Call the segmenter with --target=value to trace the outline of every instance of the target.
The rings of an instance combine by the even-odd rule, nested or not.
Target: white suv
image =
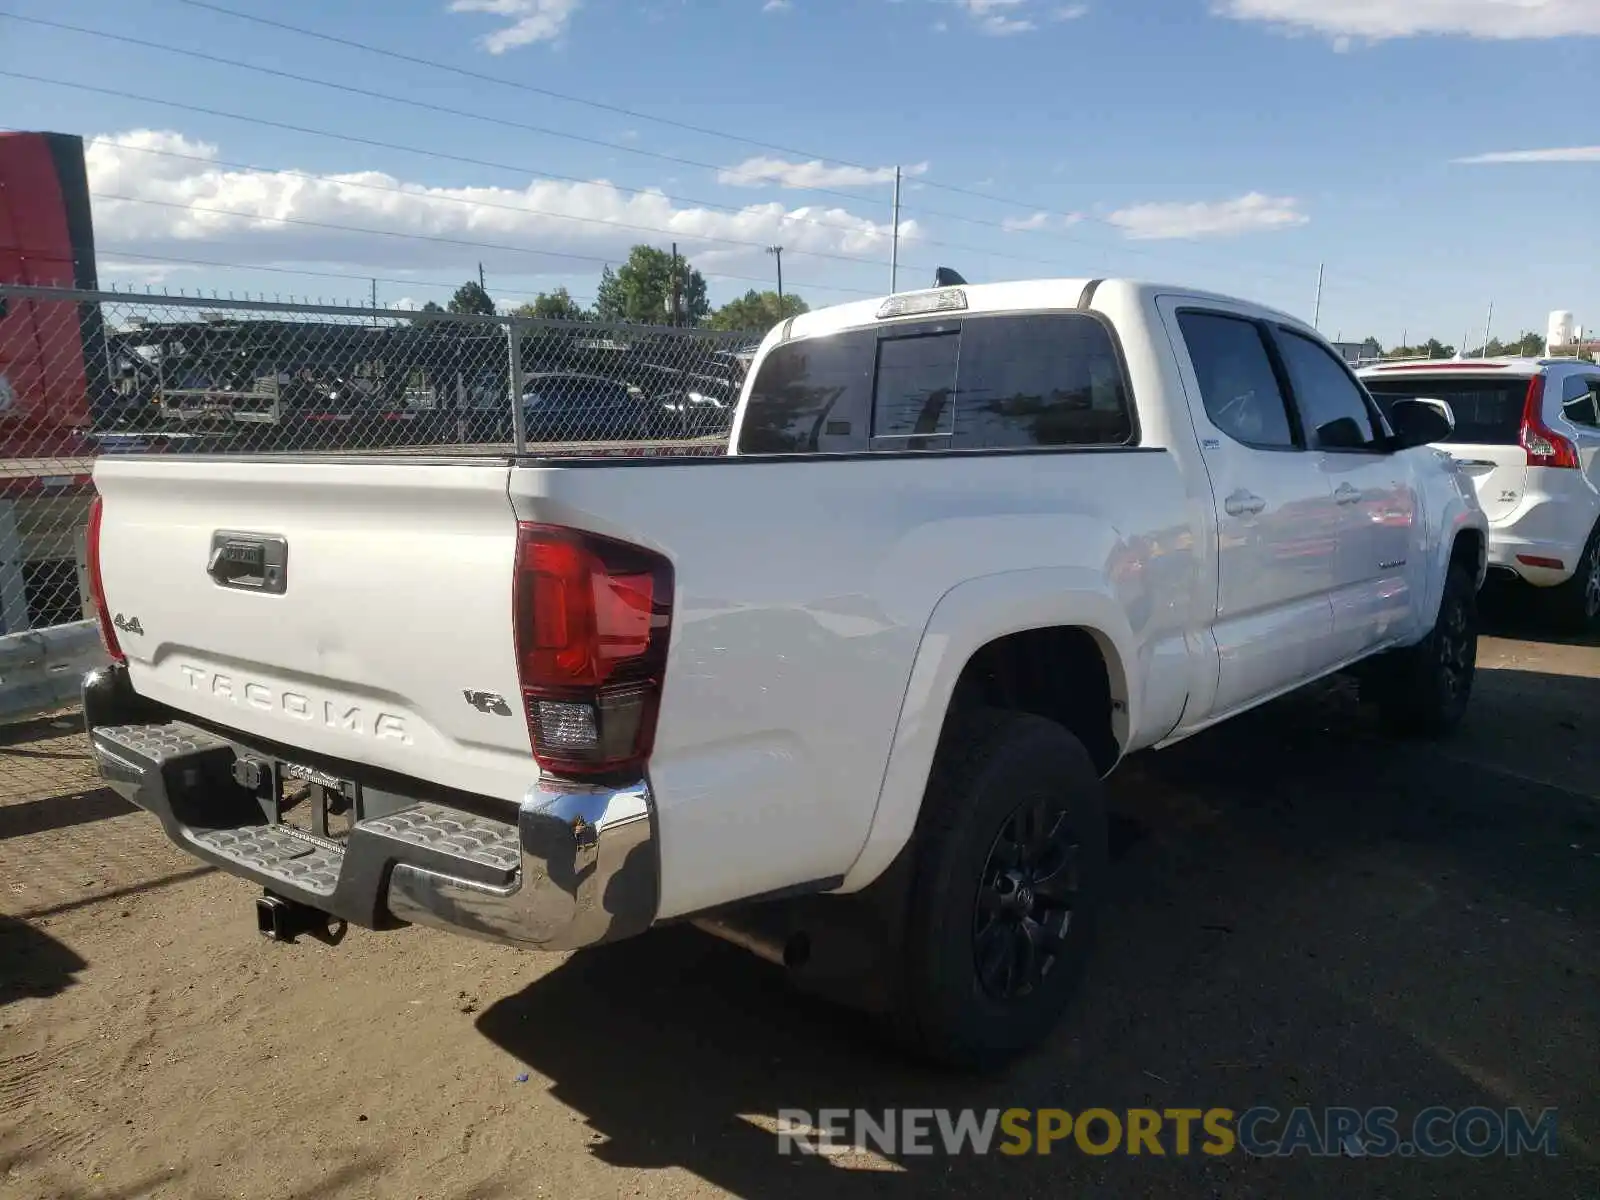
[[[1509,359],[1412,361],[1376,365],[1359,372],[1365,385],[1386,412],[1399,399],[1426,398],[1448,402],[1455,419],[1454,433],[1438,447],[1450,453],[1472,480],[1490,525],[1488,559],[1492,573],[1513,576],[1541,590],[1551,618],[1569,630],[1584,631],[1600,620],[1600,367],[1578,359]]]

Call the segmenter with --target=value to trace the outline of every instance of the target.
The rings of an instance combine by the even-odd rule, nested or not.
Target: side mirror
[[[1395,449],[1404,449],[1444,441],[1452,435],[1455,429],[1455,420],[1452,409],[1445,401],[1427,398],[1397,400],[1389,412],[1389,420],[1395,434]]]

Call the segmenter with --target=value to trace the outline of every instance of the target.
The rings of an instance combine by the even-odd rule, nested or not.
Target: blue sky
[[[678,243],[707,275],[716,302],[773,280],[768,244],[784,244],[785,285],[816,305],[887,290],[892,165],[903,165],[901,287],[924,285],[941,264],[976,280],[1052,275],[1127,275],[1218,288],[1311,316],[1319,262],[1327,264],[1320,325],[1329,336],[1479,338],[1491,298],[1497,335],[1542,328],[1553,307],[1600,327],[1599,130],[1592,101],[1600,0],[786,0],[391,0],[319,5],[302,0],[216,0],[219,6],[505,80],[474,78],[279,29],[184,0],[4,0],[0,34],[0,106],[7,125],[95,136],[89,150],[103,281],[335,299],[365,297],[375,275],[381,303],[442,299],[482,261],[493,294],[509,305],[559,284],[589,299],[603,264],[621,262],[632,242]],[[368,96],[176,53],[171,47],[370,92]],[[1533,161],[1460,162],[1485,155],[1520,155]]]

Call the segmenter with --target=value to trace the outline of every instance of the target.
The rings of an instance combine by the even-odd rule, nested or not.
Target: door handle
[[[1241,489],[1228,496],[1224,502],[1225,512],[1231,516],[1254,515],[1264,510],[1266,503],[1264,499],[1246,490]]]
[[[1362,499],[1362,492],[1347,483],[1342,483],[1334,492],[1335,501],[1340,505],[1345,505],[1357,503]]]

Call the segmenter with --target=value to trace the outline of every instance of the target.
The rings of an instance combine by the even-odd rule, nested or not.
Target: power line
[[[420,233],[368,228],[302,218],[281,216],[265,217],[257,212],[246,212],[143,197],[90,191],[91,198],[103,200],[150,205],[193,213],[232,217],[255,222],[263,221],[333,231],[490,250],[528,255],[605,264],[609,264],[613,258]],[[800,285],[812,291],[833,291],[876,296],[877,290],[807,283]],[[702,270],[706,277],[765,284],[765,278]]]
[[[141,47],[238,69],[251,71],[304,84],[323,87],[389,103],[405,105],[446,115],[508,127],[671,163],[716,172],[720,175],[728,171],[725,166],[648,150],[642,148],[552,129],[493,115],[477,113],[407,97],[380,92],[229,58],[191,49],[120,34],[0,10],[0,18],[13,20]],[[921,209],[925,216],[973,224],[1012,232],[1016,232],[1003,223],[965,215]],[[859,204],[864,198],[859,194],[809,185],[793,185],[789,190],[808,192]],[[283,23],[238,13],[207,4],[196,5],[213,9],[318,38],[325,35],[288,26]],[[140,96],[129,95],[124,98],[183,107],[175,102]],[[377,53],[389,54],[352,41],[327,35],[334,41],[359,48],[373,49]],[[446,64],[433,63],[426,60],[411,60],[410,56],[399,55],[398,57],[447,70],[454,70]],[[840,160],[819,160],[864,170],[876,169]],[[220,113],[202,109],[210,114],[244,120],[254,120],[239,114]],[[1081,239],[1063,237],[1064,240],[1090,244]],[[1007,200],[1003,202],[1029,207],[1022,202]],[[739,211],[736,206],[717,205],[735,211]],[[197,3],[197,0],[176,0],[180,3]],[[973,250],[967,247],[951,246],[952,249]],[[694,127],[697,132],[714,132]],[[68,86],[88,86],[67,83],[58,80]],[[684,201],[703,204],[711,203],[702,201]],[[573,177],[547,176],[559,179]],[[981,195],[975,192],[965,192],[969,195]],[[782,151],[786,153],[802,153],[798,151]],[[1035,261],[1027,258],[1018,261]],[[778,147],[765,147],[771,149],[782,149]],[[542,89],[529,88],[536,92]]]
[[[671,163],[720,173],[729,169],[724,166],[527,123],[505,117],[490,115],[303,75],[284,70],[138,38],[0,10],[0,18],[22,22],[127,44],[319,87],[468,120],[473,120]],[[859,195],[821,187],[798,185],[792,189],[842,199],[856,204],[862,199]]]
[[[521,166],[362,136],[342,133],[214,108],[75,81],[48,79],[21,72],[0,69],[1,76],[161,106],[311,136],[475,166],[591,186],[594,181],[534,170]],[[922,245],[1038,265],[1063,265],[1078,271],[1079,265],[920,237],[916,239]],[[750,211],[736,206],[653,191],[610,184],[616,191],[629,194],[657,196],[676,203],[693,204],[741,215]],[[784,223],[809,225],[841,232],[860,234],[863,228],[792,215],[786,212],[781,218]],[[183,155],[178,152],[127,146],[123,143],[100,139],[120,148],[187,158],[216,164],[218,160]],[[1001,223],[972,218],[959,218],[978,224],[1004,229]],[[827,252],[804,251],[815,256],[830,256],[852,261],[850,256],[831,255]],[[926,270],[927,264],[902,264]],[[863,258],[852,260],[867,264],[877,261]],[[662,229],[653,231],[671,234],[677,231]],[[1106,249],[1093,243],[1083,242],[1098,249]],[[538,212],[530,209],[518,209],[525,212]]]
[[[551,180],[594,186],[594,181],[537,170],[523,166],[387,141],[354,134],[341,133],[179,101],[170,100],[81,82],[46,78],[0,68],[0,76],[98,94],[118,99],[158,105],[189,112],[359,145]],[[677,203],[692,204],[740,215],[750,212],[748,208],[669,194],[648,189],[609,184],[614,190],[626,194],[656,196]],[[861,225],[847,225],[792,215],[786,212],[783,221],[856,234],[863,232]]]
[[[752,147],[867,171],[880,169],[856,161],[817,153],[643,112],[415,55],[245,12],[206,0],[171,0],[173,2],[365,53],[448,73],[464,78],[510,88],[628,117]],[[1019,198],[984,192],[923,177],[920,182],[928,188],[966,197],[1046,214],[1069,221],[1089,221],[1119,233],[1126,232],[1115,222],[1093,214],[1050,209]],[[965,222],[1011,233],[1026,232],[1105,250],[1105,246],[1080,238],[1074,238],[1057,230],[1039,229],[1018,230],[1001,222],[923,208],[919,212],[925,217]],[[581,139],[608,148],[647,155],[700,168],[721,171],[723,167],[658,154],[597,139]],[[946,248],[1027,262],[1040,261],[998,252],[947,244]],[[802,189],[859,202],[859,196],[822,188]],[[1159,257],[1171,253],[1121,246],[1122,252]],[[167,46],[155,46],[173,52],[207,58],[211,56]],[[464,114],[480,120],[497,120],[475,114]],[[1375,280],[1364,279],[1373,286],[1388,286]],[[405,98],[394,98],[401,103],[421,103]],[[240,63],[248,69],[270,70]],[[926,245],[940,245],[923,238]],[[98,36],[119,37],[100,32]],[[555,136],[574,136],[555,132]],[[1345,273],[1347,278],[1362,278]],[[100,31],[81,30],[92,34]],[[344,85],[324,84],[333,87]]]
[[[238,121],[310,136],[317,136],[372,147],[509,172],[593,186],[593,181],[530,169],[523,166],[477,158],[356,135],[339,133],[210,107],[154,97],[131,92],[73,81],[49,79],[15,71],[0,70],[0,75],[36,83],[52,85],[109,96],[114,98],[158,105],[220,118]],[[994,249],[971,246],[923,237],[917,240],[923,245],[1031,265],[1059,266],[1076,273],[1084,273],[1080,262],[1045,259],[1035,256],[1014,254]],[[1092,248],[1101,252],[1108,252],[1112,247],[1052,230],[1019,230],[1002,222],[967,216],[922,209],[922,215],[960,221],[1001,231],[1006,233],[1029,232]],[[639,195],[657,195],[677,203],[692,204],[738,214],[750,211],[736,206],[679,196],[672,196],[649,189],[627,188],[611,184],[616,191]],[[785,213],[781,219],[786,222],[806,224],[843,232],[861,233],[861,226],[849,226]],[[1158,257],[1179,257],[1170,251],[1160,252],[1122,245],[1116,247],[1121,253]],[[793,253],[803,253],[819,257],[834,257],[844,261],[855,261],[866,264],[877,261],[817,251],[803,251],[796,249]],[[1007,203],[1021,203],[972,191],[971,195]],[[412,103],[404,98],[385,97],[378,93],[365,93],[384,99],[391,99],[401,103]],[[241,64],[249,69],[262,70],[270,74],[288,74],[283,72]],[[676,231],[641,226],[640,229],[670,234]],[[928,270],[927,264],[902,264],[917,269]],[[717,169],[708,164],[672,159],[694,165]],[[824,192],[853,200],[860,199],[843,193]],[[1094,219],[1112,228],[1119,228],[1112,223],[1099,218]],[[349,90],[342,85],[330,84],[326,86]],[[121,40],[118,35],[99,35]],[[0,17],[13,16],[0,11]],[[1280,271],[1279,278],[1289,278]],[[571,219],[596,220],[591,218],[567,218]],[[192,0],[176,0],[182,4]],[[37,20],[33,18],[16,18],[12,19]],[[495,118],[479,118],[486,120],[498,120]],[[86,30],[91,35],[98,31]],[[200,55],[209,59],[215,56]],[[1055,214],[1067,217],[1072,214]],[[560,214],[545,214],[554,217]],[[760,243],[751,243],[752,248]],[[1269,275],[1274,272],[1261,271]],[[58,23],[39,22],[54,25]],[[77,27],[61,26],[69,29]]]
[[[386,58],[451,73],[474,81],[490,83],[639,120],[776,152],[866,170],[878,169],[866,165],[754,139],[545,88],[512,79],[396,51],[254,14],[243,12],[203,0],[174,0],[182,4]]]

